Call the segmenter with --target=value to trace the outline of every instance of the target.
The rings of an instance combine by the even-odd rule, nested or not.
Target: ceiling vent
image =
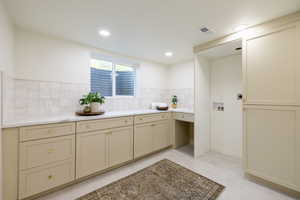
[[[200,27],[200,31],[203,33],[213,33],[213,31],[206,27],[202,27],[201,29]]]

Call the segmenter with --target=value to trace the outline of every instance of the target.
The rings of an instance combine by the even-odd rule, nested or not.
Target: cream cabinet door
[[[171,144],[170,137],[170,125],[168,120],[163,120],[165,121],[155,123],[153,127],[153,151],[156,151],[164,148],[169,146]]]
[[[109,131],[98,131],[79,134],[77,134],[77,139],[76,166],[76,178],[80,178],[100,171],[108,167],[108,147],[107,143],[108,136],[111,132],[111,130],[107,130]]]
[[[295,107],[285,107],[263,106],[246,106],[244,114],[245,126],[244,143],[245,153],[244,157],[245,161],[245,168],[246,172],[284,186],[294,189],[299,190],[299,156],[299,136],[299,108]]]
[[[245,104],[252,104],[275,105],[300,105],[300,27],[299,22],[294,24],[291,24],[266,33],[254,35],[244,40],[243,63],[245,98]]]
[[[111,133],[110,135],[109,133],[109,166],[111,167],[125,162],[133,159],[133,127],[124,127],[126,128],[113,129]]]
[[[151,124],[147,123],[149,124],[135,125],[134,134],[134,158],[137,158],[150,153],[153,151],[153,126],[152,122]]]

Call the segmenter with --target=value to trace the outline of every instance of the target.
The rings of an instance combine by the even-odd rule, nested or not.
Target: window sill
[[[136,96],[108,96],[110,97],[105,97],[105,99],[129,99],[136,98]]]

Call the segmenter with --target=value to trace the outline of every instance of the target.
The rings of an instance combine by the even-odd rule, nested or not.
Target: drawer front
[[[40,193],[61,185],[65,184],[74,180],[75,178],[75,170],[74,159],[60,163],[42,168],[36,168],[29,170],[21,171],[19,179],[19,199],[21,199]]]
[[[46,139],[35,141],[31,141],[20,143],[20,166],[19,164],[21,170],[28,169],[35,167],[37,167],[59,161],[70,159],[75,157],[75,135],[69,135],[71,136],[66,136],[55,138]]]
[[[80,122],[77,123],[77,131],[78,133],[82,132],[86,132],[99,130],[112,128],[128,126],[133,125],[133,117],[124,117],[120,118],[104,119],[90,121]]]
[[[158,113],[160,114],[155,114],[143,115],[135,116],[134,122],[136,123],[134,124],[139,124],[151,122],[163,120],[169,119],[170,117],[170,113]]]
[[[194,122],[194,114],[190,113],[174,113],[174,119],[177,120],[190,122]]]
[[[39,139],[55,137],[60,136],[75,134],[75,123],[59,123],[61,124],[46,125],[36,126],[32,126],[28,127],[20,128],[20,141],[26,141]]]

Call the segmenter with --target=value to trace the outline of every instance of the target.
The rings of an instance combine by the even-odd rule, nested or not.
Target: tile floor
[[[219,196],[218,200],[295,200],[296,198],[289,197],[281,193],[247,180],[243,175],[240,160],[230,157],[215,153],[210,153],[198,159],[194,159],[191,154],[192,150],[191,146],[187,146],[176,150],[167,150],[162,152],[117,169],[75,185],[41,198],[38,200],[73,200],[121,178],[146,167],[162,159],[166,158],[198,173],[226,186],[224,192]]]

